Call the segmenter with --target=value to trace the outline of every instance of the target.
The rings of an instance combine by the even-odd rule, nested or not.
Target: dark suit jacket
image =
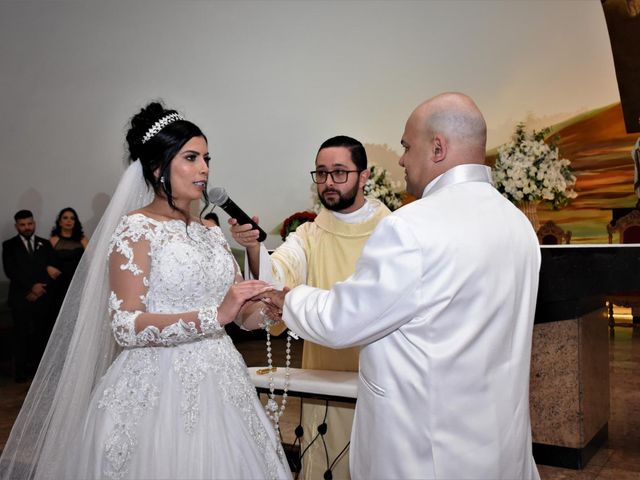
[[[34,249],[34,254],[30,255],[21,239],[17,236],[3,242],[2,251],[3,266],[5,274],[10,280],[8,299],[9,306],[12,308],[25,301],[25,297],[35,283],[44,283],[49,284],[53,281],[45,269],[49,265],[55,266],[54,251],[49,241],[41,237],[35,236]]]

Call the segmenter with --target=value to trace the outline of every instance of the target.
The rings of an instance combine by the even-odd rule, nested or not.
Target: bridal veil
[[[66,296],[39,367],[0,459],[0,479],[65,479],[68,463],[73,463],[76,442],[80,436],[93,388],[109,367],[119,350],[112,334],[107,309],[109,290],[108,267],[108,247],[113,233],[122,216],[151,202],[154,194],[145,184],[140,161],[134,161],[125,171],[111,200],[85,251]]]

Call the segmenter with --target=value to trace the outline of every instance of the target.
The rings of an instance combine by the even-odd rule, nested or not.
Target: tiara
[[[154,123],[145,134],[142,139],[142,144],[145,144],[147,142],[163,129],[163,128],[172,123],[179,120],[184,120],[184,117],[183,117],[177,113],[172,113],[163,117]]]

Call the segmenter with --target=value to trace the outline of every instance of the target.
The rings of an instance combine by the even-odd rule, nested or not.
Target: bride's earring
[[[162,187],[162,189],[164,193],[167,197],[171,197],[170,196],[166,183],[166,176],[164,175],[162,175],[159,180],[159,182]]]

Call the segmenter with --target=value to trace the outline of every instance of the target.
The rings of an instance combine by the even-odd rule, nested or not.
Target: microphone
[[[257,239],[260,243],[266,239],[267,235],[258,225],[258,224],[230,199],[228,194],[223,187],[215,187],[208,191],[209,201],[223,210],[231,217],[234,218],[238,221],[238,224],[246,224],[248,223],[252,225],[253,229],[256,229],[260,232]]]

